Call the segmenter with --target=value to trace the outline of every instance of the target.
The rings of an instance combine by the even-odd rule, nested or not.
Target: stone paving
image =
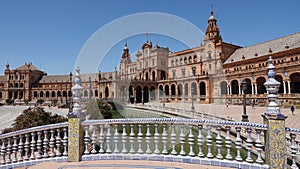
[[[243,113],[243,106],[239,105],[229,105],[228,108],[224,105],[210,104],[195,104],[195,110],[199,112],[203,112],[209,114],[222,117],[231,119],[237,121],[241,121],[241,116]],[[281,108],[281,113],[288,117],[286,120],[286,126],[288,127],[295,128],[299,129],[300,127],[300,122],[299,124],[300,116],[300,109],[296,109],[294,113],[296,115],[292,115],[290,109],[286,108]],[[246,111],[250,122],[253,123],[263,123],[263,119],[261,115],[265,113],[266,111],[266,107],[262,107],[254,106],[252,109],[252,106],[247,106],[247,107]],[[191,103],[165,103],[166,107],[181,108],[185,109],[186,110],[191,110]]]
[[[27,168],[26,169],[70,169],[68,168],[75,169],[87,169],[85,168],[94,169],[147,169],[225,169],[224,167],[208,166],[199,165],[173,162],[172,163],[168,162],[147,161],[139,160],[120,160],[122,161],[114,160],[103,160],[99,161],[94,161],[72,162],[68,162],[70,163],[65,162],[61,163],[49,162],[40,163],[34,166],[31,166]],[[18,168],[20,169],[24,169],[26,168]]]

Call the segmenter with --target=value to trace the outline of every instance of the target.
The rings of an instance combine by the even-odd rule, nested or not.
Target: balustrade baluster
[[[49,143],[48,136],[48,130],[44,130],[44,136],[43,145],[44,151],[43,158],[48,158],[49,157],[48,154],[48,141]]]
[[[297,150],[298,152],[297,148],[298,149],[295,139],[296,139],[296,134],[294,133],[290,133],[291,143],[291,147],[290,145],[291,151],[292,160],[292,164],[291,168],[294,169],[298,169],[297,164],[297,158],[296,160],[297,156]]]
[[[31,135],[31,140],[30,144],[31,154],[30,159],[33,160],[35,159],[35,152],[34,154],[36,144],[35,137],[35,132],[32,132]]]
[[[246,161],[249,162],[253,162],[253,159],[251,157],[252,141],[253,142],[251,138],[251,134],[252,130],[251,128],[248,128],[246,129],[247,133],[247,138],[246,142],[247,148],[246,147],[247,151],[247,157]]]
[[[100,148],[99,153],[104,153],[103,144],[104,146],[104,135],[103,128],[103,124],[101,124],[99,125],[100,129],[99,138],[99,142]]]
[[[17,153],[18,147],[17,140],[17,136],[13,136],[14,143],[13,144],[12,151],[13,149],[13,157],[12,161],[13,163],[17,162]]]
[[[216,144],[217,148],[217,157],[218,159],[222,159],[223,157],[221,153],[222,142],[222,138],[220,134],[221,127],[219,126],[216,127],[217,131],[216,143],[217,145]]]
[[[123,147],[122,148],[122,153],[127,153],[126,144],[127,140],[126,125],[127,124],[123,124],[122,127],[123,127],[122,140]]]
[[[145,125],[147,126],[147,130],[146,137],[147,148],[146,152],[147,154],[151,154],[152,152],[150,148],[151,135],[150,130],[150,124]]]
[[[120,152],[119,147],[119,143],[118,145],[119,141],[119,137],[118,128],[118,124],[115,124],[114,127],[115,128],[114,139],[115,146],[114,149],[114,153],[119,153]]]
[[[166,128],[166,124],[163,124],[163,130],[162,137],[163,147],[162,154],[167,154],[168,153],[167,148],[167,138],[168,140],[167,135]]]
[[[51,134],[50,139],[49,145],[50,149],[50,157],[55,157],[55,150],[54,152],[55,142],[54,134],[55,130],[53,129],[50,130],[50,136]]]
[[[19,137],[20,141],[19,139],[18,149],[19,155],[18,160],[19,162],[23,161],[23,154],[24,148],[23,137],[25,136],[21,135]]]
[[[111,153],[112,152],[111,147],[111,128],[110,123],[107,128],[106,139],[107,144],[106,153]]]
[[[203,147],[203,137],[202,132],[203,126],[204,125],[200,124],[198,126],[198,139],[199,151],[198,156],[202,158],[203,156],[204,158]]]
[[[130,151],[129,152],[133,154],[134,152],[135,154],[134,145],[134,141],[135,137],[133,136],[135,136],[134,131],[134,127],[133,129],[134,125],[132,124],[130,124]]]
[[[231,160],[232,160],[232,156],[230,152],[230,150],[232,146],[231,147],[232,142],[230,136],[230,128],[232,127],[229,126],[227,126],[225,127],[226,131],[226,136],[225,141],[227,150],[226,159]]]
[[[185,138],[185,130],[184,132],[185,129],[184,124],[181,124],[180,136],[180,140],[181,148],[180,155],[182,155],[182,156],[186,155],[184,148]]]
[[[240,136],[241,128],[239,127],[234,128],[236,129],[236,132],[237,136],[235,142],[237,151],[237,155],[235,159],[235,160],[240,161],[242,161],[241,154],[240,156],[240,151],[242,143],[242,140]]]
[[[195,154],[193,150],[194,141],[194,137],[192,129],[193,129],[193,125],[191,124],[189,124],[189,132],[188,139],[190,147],[189,157],[190,156],[195,156]]]
[[[96,138],[97,140],[96,132],[96,128],[94,124],[92,127],[92,149],[91,153],[94,154],[98,153],[97,152],[96,149]]]
[[[89,145],[90,137],[88,131],[89,133],[88,129],[89,131],[89,126],[85,126],[85,132],[84,139],[85,149],[84,154],[87,155],[90,153],[89,150],[88,143]]]
[[[208,152],[207,157],[209,158],[213,158],[212,149],[212,138],[211,131],[211,127],[209,124],[207,127],[207,140]]]
[[[63,129],[64,133],[63,142],[64,149],[63,156],[68,156],[68,150],[67,152],[68,144],[68,140],[67,131],[67,127],[66,127],[64,128]]]
[[[24,160],[27,160],[25,161],[29,160],[29,149],[30,145],[29,140],[29,135],[27,132],[25,135],[25,145],[24,143],[25,151],[25,155]]]
[[[5,160],[6,154],[6,150],[5,141],[7,140],[3,139],[0,141],[2,141],[1,152],[2,159],[1,160],[1,164],[5,164],[6,162],[6,158]]]
[[[7,152],[7,158],[6,163],[8,163],[8,164],[12,162],[11,159],[12,147],[11,142],[11,138],[8,138]]]
[[[155,154],[159,154],[160,152],[158,148],[159,136],[158,128],[158,124],[154,124],[155,128],[154,138],[155,148],[154,152]]]
[[[142,128],[142,124],[138,124],[138,145],[139,143],[138,147],[138,151],[136,151],[140,154],[144,153],[143,152],[142,145],[143,137]]]
[[[41,156],[42,152],[41,154],[42,146],[41,134],[42,134],[39,130],[37,133],[38,138],[37,139],[37,156],[36,157],[37,159],[41,159],[42,158],[42,154]]]
[[[171,154],[173,155],[177,155],[177,152],[175,148],[176,144],[177,138],[175,130],[175,124],[172,125],[171,139],[172,149]]]
[[[61,156],[62,154],[60,151],[61,144],[60,129],[58,128],[55,130],[57,131],[56,142],[56,156]]]
[[[257,134],[256,138],[256,142],[255,146],[257,147],[257,157],[256,162],[260,164],[264,163],[263,162],[262,157],[261,159],[261,155],[262,147],[263,147],[262,142],[260,137],[261,133],[261,129],[256,129],[256,136]]]

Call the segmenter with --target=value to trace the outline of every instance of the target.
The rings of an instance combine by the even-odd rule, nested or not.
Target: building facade
[[[295,34],[251,46],[247,47],[242,47],[224,42],[221,36],[220,30],[217,24],[217,20],[212,11],[208,21],[205,37],[203,41],[199,40],[200,46],[176,52],[170,52],[168,47],[162,47],[157,44],[153,46],[152,42],[146,41],[142,46],[135,54],[136,60],[132,61],[129,51],[129,47],[125,43],[120,62],[119,69],[115,68],[114,72],[101,72],[90,74],[81,75],[83,88],[83,98],[102,98],[119,100],[130,103],[143,103],[151,101],[176,102],[217,103],[224,103],[241,104],[243,91],[240,83],[244,80],[247,84],[246,92],[248,100],[260,104],[266,104],[266,90],[263,84],[267,78],[267,61],[269,56],[273,57],[277,73],[276,78],[281,84],[279,92],[282,103],[298,102],[300,94],[300,32]],[[12,69],[7,65],[4,72],[4,76],[0,76],[0,100],[13,99],[17,101],[44,99],[43,100],[49,101],[56,99],[62,102],[68,101],[72,96],[71,89],[72,74],[66,75],[48,75],[34,66],[30,62],[16,69]]]

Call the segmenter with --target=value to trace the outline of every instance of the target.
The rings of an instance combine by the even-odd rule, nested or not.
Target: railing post
[[[277,93],[279,89],[280,83],[275,79],[275,75],[274,66],[272,62],[274,60],[270,57],[268,61],[268,81],[264,83],[268,92],[268,96],[269,104],[266,113],[262,115],[264,119],[264,123],[267,124],[267,130],[265,134],[266,159],[266,163],[269,165],[270,169],[280,168],[282,169],[287,168],[287,159],[286,155],[287,151],[286,139],[285,128],[285,119],[288,118],[280,113],[280,109],[276,102],[278,95]]]
[[[81,96],[83,88],[84,87],[80,86],[81,81],[80,76],[80,70],[78,66],[76,69],[75,80],[75,84],[72,88],[74,107],[72,111],[68,116],[69,117],[68,122],[68,161],[70,161],[77,162],[81,160],[81,157],[83,153],[83,147],[84,149],[83,142],[83,130],[81,124],[81,120],[80,118],[82,117]]]

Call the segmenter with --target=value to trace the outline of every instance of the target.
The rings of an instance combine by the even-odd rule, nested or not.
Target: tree
[[[39,107],[35,107],[33,108],[29,108],[23,111],[23,113],[16,118],[12,128],[7,128],[3,130],[3,133],[24,129],[32,127],[45,125],[50,124],[59,123],[67,121],[67,118],[56,114],[54,115],[53,116],[51,112],[45,112],[43,108]]]

